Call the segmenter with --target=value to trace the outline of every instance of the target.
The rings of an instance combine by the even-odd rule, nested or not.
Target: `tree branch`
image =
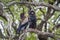
[[[30,28],[26,30],[20,35],[19,40],[21,40],[24,35],[26,35],[27,32],[31,32],[36,33],[36,34],[41,36],[44,37],[49,37],[54,38],[55,36],[55,34],[54,33],[42,32],[36,29],[34,29]]]
[[[53,31],[56,27],[56,29],[59,28],[60,28],[60,24],[55,25],[52,29]]]
[[[57,5],[52,5],[47,3],[41,2],[40,3],[34,2],[17,2],[13,1],[7,4],[7,6],[10,6],[16,4],[26,4],[36,6],[42,6],[49,7],[57,11],[60,11],[60,7],[56,6]]]

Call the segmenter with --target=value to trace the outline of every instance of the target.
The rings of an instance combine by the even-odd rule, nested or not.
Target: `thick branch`
[[[46,37],[50,37],[54,38],[55,36],[55,34],[54,33],[42,32],[36,29],[32,29],[31,28],[27,29],[27,32],[32,32],[37,33],[35,34],[40,35],[44,37],[45,36]],[[10,37],[1,37],[4,38],[8,39]],[[22,34],[22,36],[25,35],[24,33],[27,33],[25,32]],[[19,36],[19,38],[20,38],[20,37]]]
[[[50,37],[54,37],[54,33],[43,32],[36,29],[29,29],[26,31],[31,32],[33,32],[39,35]]]
[[[41,36],[45,38],[46,37],[50,37],[54,38],[54,34],[53,33],[43,32],[40,31],[36,29],[32,29],[30,28],[26,30],[20,35],[19,40],[22,39],[23,36],[28,32],[32,32],[36,33],[36,34]]]

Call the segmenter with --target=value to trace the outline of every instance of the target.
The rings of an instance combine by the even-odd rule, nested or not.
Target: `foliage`
[[[14,21],[15,23],[17,19],[19,23],[20,17],[20,13],[22,13],[23,12],[23,8],[24,8],[24,12],[26,16],[28,17],[28,9],[25,5],[17,4],[19,5],[15,4],[11,6],[10,5],[9,8],[14,16]],[[52,29],[55,25],[56,24],[60,21],[55,22],[55,23],[54,25],[54,21],[58,19],[58,17],[60,14],[60,12],[56,11],[55,11],[54,15],[46,21],[49,23],[48,29],[51,31],[54,31]],[[40,9],[35,10],[37,9],[34,10],[35,11],[37,19],[39,18],[39,20],[37,20],[37,25],[39,25],[39,22],[40,24],[43,19],[44,19],[43,14],[40,10]],[[33,33],[29,33],[29,34],[26,38],[26,40],[36,40],[36,36],[35,35],[37,34]],[[3,4],[4,3],[7,8],[9,6],[6,6],[7,3],[12,2],[12,0],[0,0]],[[0,21],[1,19],[4,23],[4,25],[7,25],[8,24],[6,20],[1,17],[0,16]],[[42,8],[42,9],[45,15],[47,14],[47,9],[46,8],[48,7],[46,7]],[[60,34],[60,28],[58,28],[55,32],[55,34]],[[5,9],[4,12],[5,13],[9,14],[9,13],[8,9]],[[44,2],[48,3],[49,0],[44,0]],[[19,0],[15,0],[13,1],[19,2],[21,1]],[[54,0],[50,0],[50,2],[54,2]],[[60,36],[56,36],[56,38],[60,38]],[[11,19],[13,19],[13,16],[11,16]],[[31,7],[34,9],[33,6]],[[5,33],[6,33],[6,32],[5,31]]]

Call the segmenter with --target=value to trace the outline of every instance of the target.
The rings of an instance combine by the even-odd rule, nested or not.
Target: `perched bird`
[[[22,14],[21,12],[20,16],[21,20],[19,26],[17,30],[17,33],[20,33],[20,31],[26,29],[26,28],[28,24],[28,19],[23,12]]]
[[[29,27],[30,28],[36,28],[36,16],[34,11],[32,10],[30,10],[29,15],[29,19],[28,19],[30,24]]]
[[[29,28],[34,28],[35,30],[36,26],[36,16],[34,11],[32,10],[30,10],[28,14],[29,16],[30,17],[26,17],[24,13],[21,13],[20,15],[21,21],[17,30],[17,33],[20,33],[20,31],[26,29],[29,24]]]

